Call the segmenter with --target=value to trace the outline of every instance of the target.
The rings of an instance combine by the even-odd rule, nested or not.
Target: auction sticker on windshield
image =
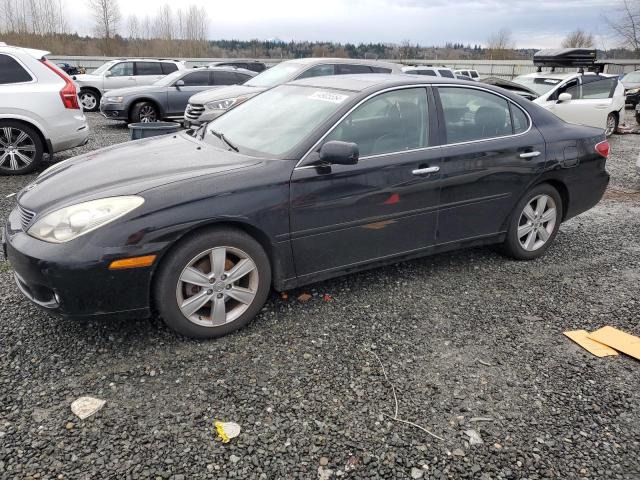
[[[323,91],[316,91],[311,95],[307,98],[325,101],[338,104],[343,102],[349,96],[340,94]]]

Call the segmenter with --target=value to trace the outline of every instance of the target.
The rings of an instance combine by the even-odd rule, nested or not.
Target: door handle
[[[542,153],[538,151],[533,151],[531,152],[526,152],[519,154],[520,158],[527,159],[536,157],[540,155]]]
[[[427,175],[431,173],[435,173],[439,171],[440,170],[440,166],[432,166],[434,167],[430,167],[420,168],[412,170],[412,174],[415,175]]]

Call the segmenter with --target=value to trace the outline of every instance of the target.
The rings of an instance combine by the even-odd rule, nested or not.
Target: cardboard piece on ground
[[[585,330],[576,330],[574,331],[569,331],[563,332],[566,336],[597,357],[603,357],[607,356],[618,355],[618,352],[604,344],[589,338],[589,333]]]
[[[640,337],[635,336],[609,326],[606,326],[589,334],[589,338],[596,341],[604,344],[621,352],[640,360]]]

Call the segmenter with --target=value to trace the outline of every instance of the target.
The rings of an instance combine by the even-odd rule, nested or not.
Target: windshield
[[[562,82],[562,79],[541,77],[536,77],[520,76],[513,79],[514,82],[525,86],[534,91],[539,95],[543,95],[548,92],[552,89],[557,85]]]
[[[154,81],[154,85],[161,86],[168,86],[172,85],[175,81],[181,77],[186,73],[189,73],[184,71],[179,70],[174,72],[163,77],[155,82]]]
[[[302,142],[317,128],[334,113],[353,95],[349,92],[328,90],[310,87],[283,85],[261,94],[236,107],[209,123],[204,141],[220,145],[220,134],[233,145],[237,146],[240,152],[259,156],[274,157],[282,157]]]
[[[284,62],[286,63],[281,63],[259,74],[248,81],[244,84],[253,87],[265,87],[270,88],[281,84],[293,79],[295,75],[303,69],[303,65],[291,62]]]
[[[632,83],[640,83],[640,71],[634,71],[636,72],[631,72],[627,74],[623,77],[621,81],[623,82]]]
[[[115,62],[113,61],[109,62],[108,62],[102,65],[91,73],[91,74],[96,75],[100,75],[102,74],[112,66]]]

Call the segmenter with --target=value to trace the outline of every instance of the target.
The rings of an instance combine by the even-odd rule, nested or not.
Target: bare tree
[[[621,0],[618,14],[614,17],[605,17],[606,21],[625,46],[634,50],[636,54],[640,53],[640,1],[636,0]]]
[[[592,34],[579,29],[571,32],[566,36],[562,42],[562,47],[567,48],[587,48],[594,47],[594,38]]]
[[[127,20],[128,39],[133,40],[141,38],[140,27],[140,23],[136,15],[130,15]]]
[[[121,22],[121,15],[118,0],[87,0],[87,4],[93,16],[95,23],[95,32],[97,36],[103,39],[103,53],[108,55],[110,52],[112,40],[117,33]]]
[[[514,41],[510,30],[506,28],[503,28],[490,36],[487,42],[487,55],[489,59],[495,59],[500,60],[512,58],[514,57],[515,42]]]

